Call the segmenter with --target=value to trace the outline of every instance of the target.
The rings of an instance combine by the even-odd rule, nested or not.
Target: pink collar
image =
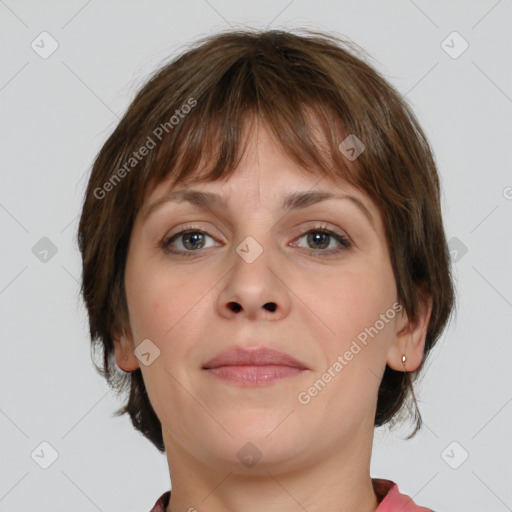
[[[379,498],[383,497],[378,507],[375,512],[435,512],[428,508],[417,506],[409,496],[401,493],[400,492],[396,483],[386,479],[372,478],[372,482],[375,492]],[[166,491],[157,501],[150,512],[164,512],[170,501],[170,491]]]
[[[401,493],[396,483],[390,480],[384,479],[372,478],[373,487],[378,496],[384,496],[375,512],[435,512],[430,509],[416,505],[412,499],[407,495]]]

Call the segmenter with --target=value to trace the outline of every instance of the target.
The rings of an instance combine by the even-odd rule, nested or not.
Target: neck
[[[166,512],[196,511],[207,510],[211,512],[231,511],[258,512],[296,512],[302,508],[310,512],[328,510],[334,510],[338,512],[375,512],[379,503],[379,497],[375,493],[369,471],[373,433],[371,429],[371,440],[359,437],[359,441],[345,444],[343,448],[336,452],[330,450],[318,455],[315,462],[305,467],[294,468],[293,461],[289,461],[290,467],[284,469],[275,465],[267,469],[260,468],[257,474],[243,474],[236,471],[236,466],[221,470],[191,457],[178,442],[166,442],[166,447],[172,481],[172,493]]]

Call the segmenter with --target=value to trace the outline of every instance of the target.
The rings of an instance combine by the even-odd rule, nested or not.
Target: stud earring
[[[406,356],[404,353],[402,356],[402,364],[404,368],[404,371],[406,371],[406,367],[405,364],[406,360]]]

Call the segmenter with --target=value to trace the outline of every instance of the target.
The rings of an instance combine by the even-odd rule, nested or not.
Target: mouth
[[[249,350],[241,347],[234,347],[209,360],[203,365],[202,369],[207,371],[210,375],[226,382],[244,386],[256,386],[263,385],[302,374],[309,369],[306,365],[288,354],[276,350],[265,348],[261,348]]]

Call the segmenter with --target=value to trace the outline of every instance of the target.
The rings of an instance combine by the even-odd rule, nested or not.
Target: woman
[[[413,392],[413,383],[449,319],[455,301],[440,204],[439,178],[431,150],[419,123],[402,97],[344,40],[316,32],[234,31],[205,38],[156,73],[141,90],[96,158],[87,188],[79,229],[79,244],[83,259],[82,292],[88,310],[92,343],[104,350],[103,368],[97,368],[118,392],[130,388],[128,403],[117,414],[129,413],[134,426],[166,455],[173,487],[158,499],[152,512],[199,510],[385,512],[429,511],[401,492],[394,481],[369,476],[374,427],[396,421]],[[413,437],[422,424],[416,411]]]

